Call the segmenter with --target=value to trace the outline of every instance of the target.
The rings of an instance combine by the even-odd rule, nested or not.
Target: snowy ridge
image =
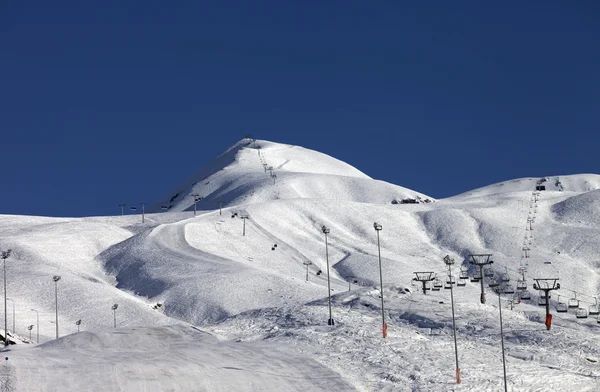
[[[226,206],[260,203],[271,200],[301,198],[330,199],[382,204],[399,202],[403,199],[434,200],[418,192],[381,181],[376,181],[348,164],[324,154],[297,146],[285,145],[261,140],[243,139],[217,157],[153,206],[149,211],[160,212],[162,207],[168,207],[170,211],[181,211],[193,209],[194,193],[203,199],[197,203],[197,209],[210,210],[218,208],[221,201]]]

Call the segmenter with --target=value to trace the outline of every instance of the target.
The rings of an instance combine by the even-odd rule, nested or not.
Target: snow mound
[[[552,209],[556,216],[556,219],[565,223],[588,225],[600,225],[600,190],[593,191],[571,197],[561,202],[555,204]]]
[[[123,329],[100,333],[82,333],[74,334],[29,350],[9,352],[11,366],[4,369],[3,375],[9,377],[10,391],[71,391],[94,390],[117,391],[165,391],[169,390],[206,391],[315,391],[319,390],[348,391],[356,390],[338,375],[316,361],[276,343],[221,342],[208,334],[189,327],[164,327]]]
[[[322,153],[300,147],[258,140],[243,139],[205,166],[184,183],[157,202],[150,210],[158,212],[167,208],[171,211],[181,211],[193,209],[195,194],[201,199],[197,204],[197,209],[206,210],[219,208],[220,202],[225,206],[260,203],[268,200],[304,198],[330,199],[382,204],[401,203],[404,199],[418,202],[434,200],[419,192],[384,182],[375,180],[348,164]]]

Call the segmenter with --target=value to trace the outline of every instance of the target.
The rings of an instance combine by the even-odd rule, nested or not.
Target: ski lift
[[[530,300],[531,298],[531,294],[526,290],[520,292],[520,298],[523,300]]]
[[[485,268],[484,269],[484,276],[487,277],[492,277],[494,276],[494,272],[492,268],[491,267],[487,267]]]
[[[442,281],[438,278],[436,278],[433,283],[433,290],[436,291],[440,291],[440,290],[443,286]]]
[[[600,314],[600,308],[598,305],[597,297],[594,297],[595,301],[595,304],[589,306],[589,315],[596,315]]]
[[[452,284],[448,281],[447,280],[445,286],[444,284],[444,289],[450,289],[452,288]]]
[[[461,279],[459,279],[458,283],[457,281],[457,285],[458,287],[462,287],[466,286],[466,281]]]
[[[560,294],[558,297],[558,301],[556,305],[556,311],[559,313],[566,313],[568,310],[567,304],[563,302],[560,301]]]
[[[574,297],[570,299],[569,298],[568,304],[568,308],[579,308],[579,301],[576,297],[576,293],[574,291]]]
[[[597,319],[597,323],[599,323],[600,325],[600,314]]]
[[[548,299],[545,293],[546,292],[540,291],[540,294],[538,300],[538,305],[541,306],[546,306]]]
[[[478,273],[477,273],[472,277],[471,278],[471,282],[479,282],[481,279],[481,275]]]
[[[459,276],[460,281],[461,280],[465,280],[469,279],[467,270],[462,268],[461,269]]]
[[[586,318],[588,317],[588,313],[586,309],[582,308],[578,308],[576,312],[576,318],[581,319]]]
[[[448,277],[446,281],[446,284],[456,284],[455,278],[453,277]]]
[[[522,291],[526,290],[527,288],[527,284],[525,280],[519,280],[517,283],[517,290]]]
[[[504,289],[504,293],[507,294],[514,294],[515,292],[514,286],[509,284],[510,285],[505,285]]]
[[[510,280],[510,278],[508,274],[507,273],[503,273],[501,278],[502,282],[509,282]]]

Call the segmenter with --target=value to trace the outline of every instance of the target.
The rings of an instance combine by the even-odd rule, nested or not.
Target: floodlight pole
[[[248,218],[249,220],[249,217],[244,215],[244,216],[239,217],[243,220],[243,236],[245,236],[245,224],[247,223],[245,223]]]
[[[6,259],[10,257],[12,250],[8,249],[7,251],[2,251],[0,256],[3,260],[3,267],[4,289],[4,347],[8,346],[8,339],[7,316],[7,291],[6,268]]]
[[[30,310],[36,312],[36,330],[37,336],[36,343],[39,344],[39,312],[37,310],[33,309]]]
[[[500,322],[500,332],[501,340],[502,358],[503,365],[504,387],[504,391],[507,392],[507,377],[506,368],[505,351],[504,347],[503,326],[502,312],[501,309],[502,309],[501,302],[501,291],[498,286],[495,290],[498,296],[498,303]]]
[[[196,216],[197,210],[196,206],[198,201],[200,200],[199,198],[199,194],[195,193],[190,195],[191,196],[194,198],[194,216]]]
[[[81,319],[77,321],[76,321],[75,325],[76,323],[78,330],[78,334],[80,331],[80,326],[82,321]]]
[[[385,323],[384,302],[384,293],[383,288],[382,269],[381,257],[380,244],[380,237],[379,233],[382,229],[382,225],[381,225],[376,222],[374,222],[373,226],[376,231],[377,235],[378,255],[379,262],[380,282],[381,303],[382,321],[382,334],[383,338],[387,338],[387,324]]]
[[[146,222],[145,221],[145,204],[147,204],[143,201],[140,203],[142,207],[142,223]]]
[[[328,296],[329,312],[329,316],[328,325],[335,325],[334,321],[332,317],[331,299],[330,276],[329,264],[328,255],[328,241],[327,234],[331,233],[330,232],[330,229],[323,225],[321,229],[325,236],[326,254],[327,273],[328,287]]]
[[[60,338],[59,337],[59,331],[58,312],[58,306],[57,287],[57,283],[61,278],[61,277],[57,275],[53,277],[53,280],[55,284],[55,302],[56,308],[55,306],[56,312],[56,339]]]
[[[121,207],[121,216],[125,215],[124,214],[124,207],[127,205],[122,203],[120,204],[119,205],[120,209]]]
[[[455,316],[455,312],[453,296],[452,272],[452,266],[455,260],[448,255],[446,255],[443,260],[448,267],[450,283],[451,304],[453,325],[454,345],[455,349],[456,371],[456,383],[460,385],[461,381],[459,363],[457,345],[456,329]]]
[[[114,328],[116,328],[116,311],[118,307],[118,304],[114,304],[111,309],[113,310],[114,320]]]
[[[306,267],[306,282],[308,282],[309,277],[309,273],[308,269],[309,265],[312,265],[312,262],[310,261],[304,261],[303,263]]]
[[[222,209],[223,201],[219,201],[219,214],[221,217],[222,213]]]
[[[31,335],[32,333],[33,325],[28,326],[27,328],[29,332],[29,339],[31,342],[32,338]]]
[[[6,299],[9,300],[12,302],[13,314],[12,320],[13,322],[13,331],[12,329],[13,334],[16,334],[15,321],[15,303],[13,299],[9,298]]]
[[[494,263],[490,259],[492,255],[490,254],[472,254],[470,263],[475,265],[479,267],[480,271],[480,278],[481,289],[480,302],[484,305],[486,301],[485,297],[484,284],[484,279],[483,266]]]

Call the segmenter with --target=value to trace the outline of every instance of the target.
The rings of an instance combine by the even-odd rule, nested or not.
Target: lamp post
[[[374,222],[373,226],[376,231],[377,235],[378,255],[379,261],[380,283],[381,302],[382,320],[382,332],[383,338],[387,338],[387,324],[385,323],[384,304],[384,293],[383,289],[382,268],[381,258],[380,245],[380,238],[379,233],[382,229],[382,225],[381,225],[376,222]]]
[[[55,302],[56,308],[55,306],[56,312],[56,339],[60,338],[59,337],[59,331],[58,312],[58,306],[57,287],[57,283],[61,278],[60,276],[56,275],[52,277],[55,284]]]
[[[29,332],[29,338],[30,342],[32,340],[31,336],[31,332],[34,326],[32,325],[31,325],[27,327],[27,329]]]
[[[116,311],[118,307],[118,304],[114,304],[112,307],[114,318],[114,328],[116,328]]]
[[[313,262],[307,260],[302,263],[306,266],[306,280],[308,283],[308,281],[309,276],[308,267],[313,264],[311,263]]]
[[[222,211],[223,201],[219,201],[219,215],[222,215]]]
[[[335,325],[334,321],[332,317],[331,300],[330,275],[329,269],[328,252],[328,240],[327,235],[330,233],[330,229],[323,225],[321,229],[325,236],[326,254],[327,271],[328,291],[329,316],[328,325]]]
[[[77,325],[78,331],[77,331],[79,334],[80,330],[80,326],[82,322],[81,318],[80,320],[78,320],[74,323]]]
[[[142,207],[142,223],[146,222],[145,221],[145,204],[147,204],[144,201],[140,202],[140,203]]]
[[[7,296],[6,291],[7,291],[6,268],[6,260],[11,254],[12,250],[8,249],[7,251],[2,251],[0,256],[3,260],[3,267],[4,289],[4,311],[5,309],[4,316],[4,347],[8,346],[8,339],[7,316]]]
[[[507,377],[506,370],[505,351],[504,346],[503,329],[502,310],[501,312],[502,307],[501,302],[501,291],[497,282],[493,282],[488,285],[497,293],[498,297],[498,303],[500,323],[500,333],[501,339],[502,359],[503,367],[504,387],[504,391],[507,392]]]
[[[37,310],[33,309],[30,310],[36,312],[36,332],[37,336],[36,339],[36,343],[39,344],[39,312]]]
[[[15,311],[15,303],[13,299],[9,298],[6,299],[12,302],[13,314],[12,320],[13,322],[13,331],[12,329],[13,336],[16,332],[15,323],[15,316],[16,318]]]
[[[447,255],[443,259],[448,268],[450,284],[451,303],[452,311],[453,328],[454,342],[455,354],[456,366],[456,383],[459,384],[461,383],[460,370],[459,365],[457,345],[456,331],[455,314],[453,294],[453,285],[454,287],[452,276],[452,266],[454,263],[454,259]]]
[[[197,210],[197,202],[201,200],[202,198],[198,196],[200,195],[196,193],[189,195],[192,196],[194,199],[194,216],[196,216]]]
[[[246,220],[250,218],[246,215],[244,215],[240,217],[243,221],[243,236],[245,236],[245,230]]]
[[[120,209],[121,207],[121,216],[125,215],[124,214],[124,207],[127,205],[123,203],[121,203],[122,204],[119,204]]]

